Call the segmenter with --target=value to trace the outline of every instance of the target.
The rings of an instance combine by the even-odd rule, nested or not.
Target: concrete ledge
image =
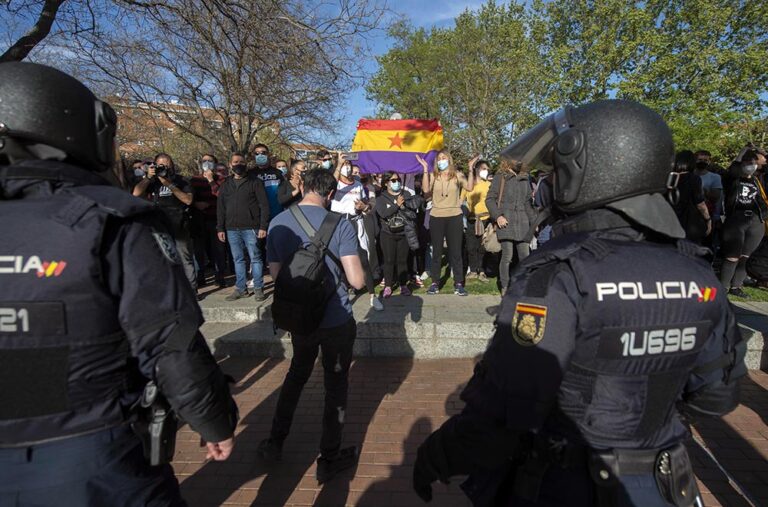
[[[474,357],[484,352],[493,333],[494,317],[488,314],[487,308],[499,304],[499,298],[495,296],[472,296],[437,295],[433,296],[393,297],[385,301],[385,312],[376,312],[370,306],[367,296],[360,297],[352,304],[357,326],[357,338],[353,349],[357,357],[412,357],[426,359]],[[250,298],[229,302],[224,301],[224,295],[215,294],[206,298],[201,304],[206,323],[201,329],[209,344],[218,355],[284,357],[292,357],[292,348],[289,335],[281,330],[273,331],[270,312],[271,298],[259,303]],[[742,337],[748,341],[747,368],[768,370],[768,354],[765,350],[764,336],[768,331],[768,303],[734,303]]]

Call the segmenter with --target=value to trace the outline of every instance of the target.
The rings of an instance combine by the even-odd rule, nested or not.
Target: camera
[[[156,165],[155,168],[155,172],[156,176],[166,178],[168,174],[168,167],[164,165]]]

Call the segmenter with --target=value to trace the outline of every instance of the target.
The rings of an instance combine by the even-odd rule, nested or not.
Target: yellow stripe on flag
[[[46,277],[48,277],[52,276],[55,271],[56,267],[58,263],[56,261],[52,261],[48,266],[46,272]]]
[[[442,130],[435,131],[425,130],[371,130],[359,129],[353,142],[352,151],[382,151],[426,153],[432,150],[438,150],[443,148],[443,135]]]
[[[546,315],[546,308],[535,306],[527,306],[529,305],[518,304],[515,311],[519,312],[528,313],[537,315],[542,316]]]

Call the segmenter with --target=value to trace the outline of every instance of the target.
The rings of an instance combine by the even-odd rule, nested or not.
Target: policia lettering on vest
[[[517,139],[501,156],[554,172],[555,208],[546,212],[553,223],[554,238],[521,263],[514,274],[497,316],[495,335],[461,396],[466,405],[462,413],[451,418],[420,446],[414,470],[413,487],[425,501],[431,500],[431,482],[468,474],[462,487],[475,506],[522,506],[677,507],[702,505],[684,442],[689,433],[677,410],[690,417],[723,416],[738,404],[738,378],[747,372],[743,360],[746,351],[732,310],[700,247],[688,242],[665,195],[671,189],[674,151],[671,133],[660,116],[638,103],[619,100],[606,100],[576,108],[566,107]]]
[[[185,506],[168,460],[172,459],[176,416],[189,424],[207,443],[209,457],[221,461],[232,452],[237,413],[227,382],[198,330],[203,319],[163,220],[151,204],[110,185],[104,177],[113,165],[116,118],[113,110],[72,77],[50,67],[28,63],[2,63],[0,69],[0,250],[0,505],[115,506]]]

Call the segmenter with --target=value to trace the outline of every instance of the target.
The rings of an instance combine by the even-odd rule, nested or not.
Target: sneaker
[[[466,275],[466,279],[476,279],[478,278],[478,274],[473,272],[471,272]]]
[[[384,279],[383,278],[379,285],[381,287],[385,287],[386,285],[386,283]]]
[[[280,461],[282,457],[282,443],[270,437],[261,441],[257,448],[257,456],[267,461]]]
[[[225,280],[223,279],[217,279],[215,282],[217,287],[220,288],[224,288],[227,286]]]
[[[253,289],[254,287],[253,279],[248,279],[250,280],[247,280],[246,287],[247,291],[249,289]]]
[[[392,291],[391,287],[385,287],[385,288],[382,293],[382,297],[386,299],[387,298],[391,297],[392,293]]]
[[[376,297],[373,294],[370,299],[370,306],[376,311],[383,311],[384,309],[383,303]]]
[[[420,276],[419,278],[423,281],[425,281],[430,276],[425,270]]]
[[[400,289],[400,295],[403,296],[410,296],[412,295],[412,291],[406,286],[401,286]]]
[[[460,283],[456,283],[454,286],[454,294],[456,295],[463,296],[467,296],[468,294],[464,287],[464,284]]]
[[[414,285],[415,285],[420,288],[424,286],[424,284],[420,277],[419,276],[415,276],[412,281]]]
[[[437,283],[432,283],[429,288],[427,292],[427,294],[433,295],[438,294],[439,294],[439,287]]]
[[[241,292],[235,289],[232,293],[225,298],[226,301],[234,301],[239,299],[248,297],[250,295],[247,291],[245,292]]]
[[[728,292],[729,295],[732,295],[741,298],[748,299],[749,295],[740,287],[736,288],[731,288]]]
[[[264,301],[266,298],[262,288],[255,288],[252,290],[255,300],[256,301]]]
[[[358,457],[357,447],[353,446],[341,450],[334,458],[327,458],[322,456],[317,459],[317,466],[316,477],[319,484],[323,484],[327,482],[340,472],[353,466],[357,463]]]
[[[481,282],[488,282],[489,280],[487,276],[484,272],[481,272],[478,276],[478,280]]]

